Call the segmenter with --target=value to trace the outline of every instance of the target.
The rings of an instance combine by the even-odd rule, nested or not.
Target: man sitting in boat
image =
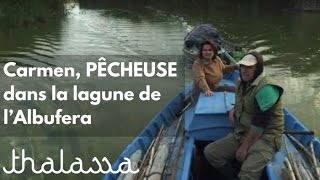
[[[219,84],[223,77],[223,73],[227,73],[239,68],[237,64],[231,65],[224,65],[222,61],[218,56],[218,48],[213,42],[209,41],[205,41],[200,45],[199,58],[194,61],[192,69],[193,71],[194,88],[193,97],[197,98],[200,92],[204,92],[205,96],[212,96],[214,91],[235,91],[233,87],[229,86],[220,86]]]
[[[281,139],[284,129],[284,121],[283,108],[281,100],[283,89],[279,86],[273,83],[269,78],[265,76],[263,69],[263,58],[258,52],[251,52],[244,56],[239,63],[240,65],[240,82],[236,88],[236,101],[235,108],[229,112],[229,118],[235,125],[235,130],[223,138],[207,145],[204,151],[205,156],[211,165],[221,172],[227,179],[234,179],[237,173],[233,171],[231,162],[235,158],[241,165],[240,172],[237,177],[242,180],[245,179],[256,180],[261,177],[263,170],[267,163],[281,146]]]

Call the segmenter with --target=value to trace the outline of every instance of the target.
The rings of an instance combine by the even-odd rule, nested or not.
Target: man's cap
[[[252,66],[256,64],[257,64],[257,60],[255,56],[251,54],[248,54],[244,56],[238,63],[240,65],[248,66]]]

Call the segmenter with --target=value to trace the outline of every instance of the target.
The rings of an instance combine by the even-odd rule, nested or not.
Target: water
[[[237,43],[250,50],[257,50],[263,54],[266,62],[266,72],[279,82],[285,89],[284,100],[285,106],[309,128],[316,131],[318,138],[320,133],[318,129],[320,123],[317,119],[320,114],[320,65],[318,60],[320,56],[320,26],[318,21],[320,14],[312,13],[277,12],[276,13],[243,11],[239,10],[230,12],[223,9],[216,9],[208,15],[203,14],[197,15],[193,13],[169,12],[149,8],[136,11],[129,8],[123,9],[81,9],[75,5],[66,18],[28,29],[21,29],[10,35],[4,34],[0,35],[0,63],[3,64],[12,60],[25,66],[57,66],[67,64],[80,68],[80,64],[93,57],[101,55],[117,58],[110,55],[123,55],[122,60],[129,61],[133,57],[139,58],[146,57],[165,57],[182,54],[181,50],[184,36],[189,31],[196,25],[204,22],[216,25],[225,39]],[[71,112],[89,112],[95,115],[94,125],[88,131],[69,131],[41,128],[36,136],[45,134],[45,137],[12,137],[14,132],[8,137],[1,138],[1,159],[0,163],[3,167],[10,162],[11,148],[23,148],[41,162],[48,156],[58,159],[59,148],[64,148],[68,163],[76,156],[82,157],[86,163],[90,163],[92,156],[107,157],[111,162],[141,130],[148,122],[174,95],[181,87],[184,82],[177,83],[173,80],[153,79],[125,78],[120,81],[109,79],[93,78],[79,82],[79,84],[100,89],[124,88],[137,90],[147,83],[151,83],[154,88],[162,92],[161,101],[144,103],[138,102],[126,103],[120,102],[106,103],[93,107],[85,103],[59,103],[55,102],[39,103],[30,102],[10,103],[10,107],[29,106],[45,111],[53,111],[58,107],[64,107]],[[0,89],[4,92],[4,87],[12,83],[25,88],[41,87],[45,88],[54,82],[65,88],[74,82],[74,78],[63,81],[59,79],[51,78],[38,80],[17,79],[13,81],[2,81],[3,85]],[[49,175],[45,179],[99,179],[102,175]],[[12,179],[38,179],[42,177],[26,173],[22,175],[8,176]],[[191,75],[189,71],[185,75],[185,80],[190,80]],[[91,133],[98,130],[100,133]]]

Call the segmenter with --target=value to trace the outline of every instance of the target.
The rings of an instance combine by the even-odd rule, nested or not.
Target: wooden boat
[[[138,178],[136,177],[130,179],[143,179],[143,177],[150,177],[148,179],[204,179],[203,174],[207,179],[214,178],[218,175],[214,171],[205,161],[203,155],[203,149],[207,143],[220,139],[233,130],[233,126],[228,121],[227,112],[229,108],[235,102],[235,95],[231,92],[215,92],[214,96],[210,97],[206,97],[201,94],[197,103],[191,103],[190,96],[193,85],[189,84],[168,103],[150,122],[144,129],[126,148],[117,159],[113,165],[113,169],[116,170],[125,157],[130,157],[138,151],[142,152],[142,156],[136,161],[140,172],[147,171]],[[302,123],[286,109],[284,109],[285,117],[285,129],[288,133],[292,133],[294,138],[306,148],[312,143],[316,161],[320,160],[320,142],[314,135],[310,134],[308,129],[304,127]],[[270,179],[282,179],[284,169],[286,168],[284,161],[289,151],[295,157],[299,157],[300,165],[304,158],[301,159],[296,147],[284,136],[285,143],[266,168],[265,178]],[[225,77],[221,83],[223,84],[234,85],[235,78],[238,78],[238,72],[234,72]],[[107,174],[102,179],[109,180],[117,179],[120,174]],[[148,164],[155,164],[156,168],[148,168]],[[154,159],[150,160],[150,153],[152,157]],[[319,164],[316,165],[319,170]]]
[[[234,128],[229,122],[227,112],[235,102],[235,94],[232,92],[215,92],[214,96],[206,97],[201,93],[197,102],[191,102],[192,84],[188,84],[157,114],[143,130],[127,147],[116,160],[112,166],[112,170],[117,170],[125,158],[130,158],[132,166],[139,170],[139,174],[133,174],[129,173],[125,174],[117,173],[118,174],[109,173],[104,176],[102,180],[129,179],[170,179],[175,180],[198,179],[222,179],[219,175],[208,163],[205,159],[203,154],[203,150],[206,145],[223,137],[232,132]],[[320,178],[320,166],[319,162],[320,156],[320,142],[303,124],[286,109],[284,109],[285,119],[285,129],[287,134],[291,134],[290,139],[283,135],[284,143],[280,149],[266,167],[262,178],[271,180],[282,179],[297,173],[292,171],[304,171],[302,174],[303,179],[307,179],[308,174],[312,174],[315,180]],[[239,72],[236,71],[224,76],[221,85],[227,85],[234,86],[236,81],[239,77]],[[220,56],[225,57],[231,64],[234,60],[231,55],[221,47],[222,53]],[[287,156],[290,162],[295,162],[296,170],[289,171],[285,162],[288,162]],[[299,149],[308,148],[310,143],[312,144],[312,151],[302,153]],[[297,142],[303,147],[297,148]]]

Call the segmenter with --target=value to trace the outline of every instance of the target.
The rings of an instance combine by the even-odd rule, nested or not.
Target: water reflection
[[[105,10],[92,10],[80,9],[76,7],[73,11],[71,11],[66,22],[64,23],[62,28],[64,32],[63,34],[61,51],[56,52],[60,54],[78,54],[89,55],[106,54],[123,55],[127,54],[134,55],[159,55],[163,54],[176,55],[181,54],[181,46],[183,37],[185,33],[184,27],[178,22],[169,18],[159,20],[154,13],[151,16],[151,10],[146,9],[142,12],[138,12],[129,10],[121,10],[117,9]],[[139,21],[132,21],[132,17],[139,17]],[[124,13],[124,15],[119,18],[116,14],[120,13]]]
[[[51,60],[44,60],[44,58],[48,59],[52,59],[53,57],[52,55],[59,49],[60,37],[59,30],[62,24],[58,21],[55,21],[48,25],[43,25],[38,29],[34,29],[18,30],[13,33],[15,34],[6,34],[0,33],[0,38],[4,46],[0,46],[0,63],[4,63],[8,61],[15,61],[17,64],[25,66],[54,66],[54,62],[51,62]]]

